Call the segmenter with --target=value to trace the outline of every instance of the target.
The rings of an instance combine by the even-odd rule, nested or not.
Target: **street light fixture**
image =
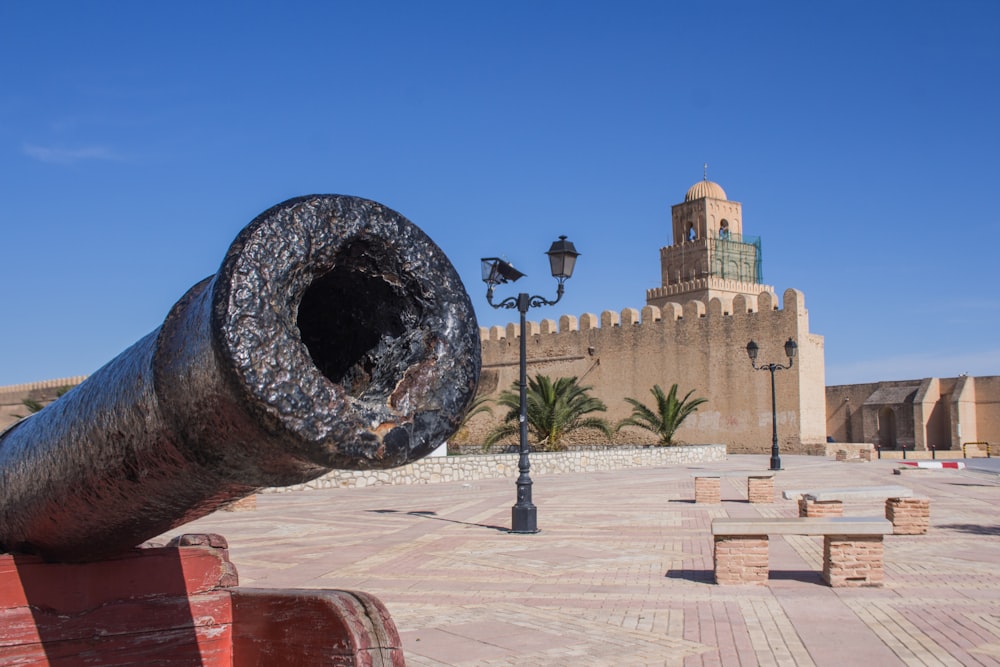
[[[770,372],[771,382],[772,414],[772,446],[770,464],[770,470],[781,470],[781,464],[777,432],[776,397],[774,371],[790,369],[793,365],[797,350],[797,344],[790,336],[784,345],[785,354],[788,358],[788,365],[782,365],[774,363],[758,366],[756,362],[760,347],[752,340],[746,345],[746,351],[754,370],[765,370]]]
[[[572,243],[563,234],[548,250],[552,276],[558,280],[556,299],[550,301],[540,296],[532,296],[523,292],[514,297],[509,297],[498,303],[493,302],[494,288],[498,285],[517,280],[525,275],[503,260],[495,257],[482,259],[482,279],[487,285],[487,301],[494,308],[517,309],[520,315],[519,386],[519,472],[516,503],[512,508],[512,533],[537,533],[537,509],[532,502],[532,482],[530,478],[529,449],[527,435],[526,313],[530,308],[556,304],[564,294],[564,282],[571,277],[579,254]]]

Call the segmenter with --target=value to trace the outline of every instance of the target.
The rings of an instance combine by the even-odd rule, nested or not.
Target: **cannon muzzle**
[[[164,323],[55,402],[0,434],[0,551],[38,554],[51,560],[82,561],[111,556],[262,488],[302,483],[334,469],[384,468],[401,465],[429,453],[456,430],[476,390],[480,366],[479,333],[473,309],[459,277],[445,255],[420,229],[395,212],[375,202],[346,196],[316,195],[289,200],[261,214],[236,237],[216,274],[194,286],[174,305]]]

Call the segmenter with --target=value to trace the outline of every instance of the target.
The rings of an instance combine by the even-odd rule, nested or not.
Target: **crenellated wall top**
[[[75,376],[67,378],[56,379],[4,386],[0,386],[0,394],[26,394],[32,391],[48,389],[53,389],[70,386],[76,386],[85,380],[87,376]]]
[[[563,333],[620,327],[646,326],[664,322],[684,323],[703,319],[730,318],[736,319],[774,316],[787,317],[806,313],[802,291],[790,288],[783,293],[783,308],[779,309],[776,295],[769,291],[761,291],[755,300],[739,294],[733,298],[732,313],[726,311],[718,298],[711,299],[707,305],[703,301],[693,300],[685,304],[667,303],[662,308],[648,304],[640,310],[633,308],[626,308],[620,311],[605,310],[599,316],[594,313],[584,313],[579,316],[563,315],[558,320],[544,319],[540,323],[526,322],[527,335]],[[481,340],[488,341],[519,337],[519,325],[511,323],[506,326],[480,327]]]

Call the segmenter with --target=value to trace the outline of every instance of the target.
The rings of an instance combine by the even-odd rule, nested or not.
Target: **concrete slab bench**
[[[912,488],[896,485],[824,489],[820,490],[787,490],[782,493],[784,498],[798,500],[800,517],[825,517],[844,516],[843,503],[847,500],[878,500],[885,503],[885,518],[893,523],[894,534],[925,534],[929,526],[929,498],[914,498]]]
[[[767,583],[769,568],[768,553],[769,535],[807,535],[824,536],[822,579],[832,587],[881,586],[884,580],[884,557],[883,536],[894,531],[889,520],[863,517],[783,518],[741,518],[713,519],[712,526],[714,545],[713,555],[715,580],[718,585]]]
[[[704,470],[691,472],[695,486],[695,502],[716,504],[721,503],[721,477],[745,477],[748,481],[747,491],[749,503],[772,503],[774,499],[774,471],[749,471],[729,470],[717,471]]]
[[[799,490],[784,490],[783,495],[784,499],[799,500],[804,496],[810,496],[817,500],[822,501],[857,499],[874,499],[892,497],[909,497],[913,495],[912,489],[899,485],[884,485],[878,486]]]

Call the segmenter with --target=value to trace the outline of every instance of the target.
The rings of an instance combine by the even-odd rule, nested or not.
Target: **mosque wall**
[[[1000,376],[962,376],[955,378],[930,378],[826,387],[825,391],[827,434],[837,442],[862,442],[875,444],[885,449],[930,450],[960,452],[965,442],[988,442],[1000,450]],[[890,418],[895,431],[893,435],[885,422]]]
[[[950,407],[951,413],[955,416],[950,425],[950,435],[953,448],[960,448],[962,442],[989,442],[995,447],[994,454],[1000,449],[1000,376],[978,377],[962,376],[955,379],[955,388],[951,396]]]
[[[798,354],[791,369],[776,372],[776,392],[779,444],[785,452],[803,452],[824,444],[826,432],[825,415],[823,337],[808,332],[808,316],[801,291],[786,290],[781,310],[773,293],[761,292],[756,299],[735,296],[732,310],[725,310],[717,298],[707,304],[697,301],[636,309],[561,317],[558,326],[553,319],[526,323],[528,376],[576,377],[609,407],[605,417],[613,423],[631,414],[627,396],[651,405],[650,389],[657,383],[666,391],[676,382],[681,396],[694,389],[694,396],[709,398],[682,426],[676,438],[687,443],[725,444],[730,452],[770,452],[772,429],[770,373],[754,371],[745,350],[751,338],[762,348],[758,362],[788,364],[782,347],[789,337],[798,343]],[[494,398],[517,381],[519,370],[518,324],[482,330],[483,370],[480,394]],[[498,409],[495,415],[474,416],[455,443],[478,443],[503,416]],[[631,427],[616,434],[617,444],[650,444],[656,441],[652,434]],[[599,432],[584,432],[571,435],[570,443],[607,442]]]
[[[76,385],[84,380],[85,376],[64,378],[0,387],[0,429],[5,428],[23,416],[27,416],[30,412],[23,402],[25,399],[35,401],[42,405],[46,405],[56,399],[63,391]]]

